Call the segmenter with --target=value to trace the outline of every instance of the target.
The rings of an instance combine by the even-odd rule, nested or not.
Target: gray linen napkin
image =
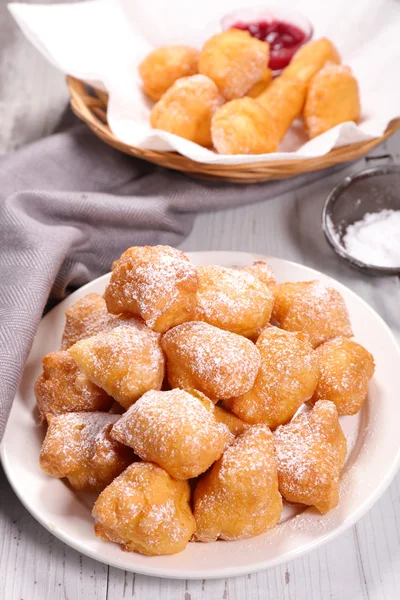
[[[74,289],[110,270],[111,263],[128,247],[133,245],[178,244],[190,232],[196,212],[227,208],[268,199],[323,176],[323,172],[271,183],[244,186],[195,180],[178,173],[160,168],[118,153],[97,139],[87,127],[74,121],[72,127],[28,146],[0,160],[0,440],[3,434],[14,395],[39,322],[49,296],[58,301]]]

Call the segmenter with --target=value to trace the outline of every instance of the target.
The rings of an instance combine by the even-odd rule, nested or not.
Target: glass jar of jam
[[[296,51],[305,43],[311,39],[313,32],[312,26],[308,19],[296,11],[282,8],[249,7],[229,13],[222,18],[221,27],[223,31],[234,28],[248,31],[252,36],[269,43],[270,51],[269,66],[276,75],[289,64]]]

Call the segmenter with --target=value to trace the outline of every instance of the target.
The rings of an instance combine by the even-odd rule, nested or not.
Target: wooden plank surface
[[[38,524],[18,501],[1,471],[0,476],[0,600],[119,600],[126,597],[141,600],[380,600],[400,599],[400,475],[396,478],[382,498],[360,522],[328,545],[292,562],[261,573],[226,580],[204,581],[164,580],[137,575],[106,566],[80,555],[55,538]],[[343,264],[334,256],[324,240],[320,226],[321,206],[328,192],[341,175],[337,174],[308,187],[265,202],[233,210],[199,215],[192,233],[182,245],[183,250],[241,250],[273,255],[299,262],[324,271],[346,284],[371,304],[385,319],[400,339],[400,287],[398,278],[372,279],[360,275]],[[67,96],[64,80],[23,38],[8,16],[4,0],[0,1],[0,153],[12,150],[51,131],[62,112]],[[396,162],[400,164],[400,133],[377,150],[374,154],[391,154]],[[361,168],[361,163],[349,170]]]

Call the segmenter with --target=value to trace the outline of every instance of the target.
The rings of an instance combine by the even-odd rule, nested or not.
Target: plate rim
[[[84,547],[77,541],[62,530],[53,528],[35,507],[30,506],[29,499],[21,493],[13,478],[12,467],[9,463],[5,443],[0,444],[0,458],[5,474],[10,485],[16,495],[28,512],[48,531],[57,538],[78,552],[104,564],[127,571],[154,577],[159,577],[171,579],[213,579],[233,577],[265,570],[295,559],[312,551],[333,540],[360,520],[380,498],[393,480],[400,466],[400,445],[389,469],[379,484],[365,501],[347,518],[331,531],[326,532],[295,549],[289,550],[283,559],[281,555],[271,559],[254,562],[250,565],[228,567],[210,572],[209,570],[199,571],[186,570],[184,574],[175,568],[163,568],[144,565],[128,567],[120,564],[116,561],[99,556],[97,552]],[[245,258],[253,260],[272,260],[296,267],[300,267],[317,276],[323,275],[333,281],[336,286],[344,288],[348,294],[354,297],[366,307],[380,323],[393,342],[400,361],[400,350],[399,345],[393,332],[384,320],[365,300],[344,284],[328,275],[311,267],[292,261],[277,257],[242,251],[221,250],[219,251],[206,251],[184,252],[190,259],[194,256],[205,259],[216,255],[241,255]],[[107,273],[94,279],[76,290],[65,299],[74,300],[75,296],[81,296],[83,292],[95,282],[107,281],[111,273]],[[44,322],[51,313],[59,307],[60,302],[42,319],[40,323]]]

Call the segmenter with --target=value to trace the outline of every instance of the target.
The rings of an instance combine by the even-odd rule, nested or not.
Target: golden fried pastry
[[[98,294],[88,294],[73,304],[65,313],[66,319],[65,329],[63,333],[61,349],[66,350],[78,341],[85,338],[95,335],[106,328],[110,317],[104,298]]]
[[[230,101],[217,110],[212,119],[211,128],[212,142],[217,152],[221,154],[262,154],[276,151],[279,140],[274,117],[254,99],[247,97]]]
[[[257,97],[257,102],[261,104],[273,117],[277,133],[277,144],[282,140],[293,121],[301,114],[306,98],[307,88],[307,84],[303,81],[299,79],[280,76],[275,78],[265,91]]]
[[[201,391],[214,402],[220,399],[233,397],[249,390],[253,386],[260,364],[260,354],[256,347],[250,340],[238,335],[218,328],[203,322],[187,322],[170,330],[162,337],[162,346],[167,357],[167,369],[169,385],[174,388],[193,389]]]
[[[353,335],[346,305],[340,293],[333,288],[327,287],[320,282],[316,280],[305,282],[287,283],[276,285],[274,289],[275,301],[272,316],[279,324],[281,328],[290,331],[300,331],[307,334],[314,348],[325,341],[338,336],[350,337]]]
[[[163,332],[174,326],[192,318],[196,302],[196,294],[198,286],[198,278],[196,269],[190,262],[183,252],[168,246],[146,246],[128,248],[114,265],[110,281],[105,292],[105,298],[109,312],[116,314],[120,313],[140,315],[149,327],[158,332]]]
[[[213,80],[226,100],[230,100],[243,97],[256,83],[265,78],[269,57],[269,45],[251,36],[248,32],[235,29],[216,34],[205,43],[201,51],[199,61],[199,72]]]
[[[263,75],[259,81],[247,92],[246,96],[253,98],[257,98],[261,93],[265,91],[270,84],[273,78],[272,69],[266,68]]]
[[[193,478],[207,470],[220,456],[233,437],[226,426],[217,422],[214,416],[199,399],[181,389],[174,389],[170,391],[152,391],[144,394],[121,418],[111,432],[114,439],[133,448],[136,454],[146,461],[154,462],[162,467],[173,477],[178,480]]]
[[[278,469],[279,489],[286,501],[315,506],[323,515],[336,506],[339,500],[339,476],[346,457],[346,440],[339,423],[336,407],[332,402],[322,400],[317,402],[311,412],[300,414],[289,423],[278,427],[274,435]]]
[[[162,130],[179,136],[205,147],[210,147],[212,143],[211,138],[211,120],[214,113],[223,102],[216,85],[212,80],[203,75],[195,75],[179,79],[169,88],[153,108],[150,117],[151,126],[156,129]]]
[[[199,283],[195,313],[195,319],[235,333],[249,337],[269,322],[271,316],[274,300],[273,295],[269,288],[251,273],[242,270],[213,265],[198,267]]]
[[[240,270],[245,271],[251,273],[254,277],[258,278],[261,282],[268,286],[272,286],[276,284],[276,280],[274,272],[271,266],[267,263],[263,261],[255,261],[253,264],[240,267]]]
[[[366,399],[369,382],[373,375],[375,367],[373,357],[362,345],[343,337],[338,337],[321,344],[315,351],[320,365],[321,375],[312,399],[312,403],[322,399],[330,400],[335,404],[339,415],[352,415],[358,412]]]
[[[282,500],[278,488],[278,480],[273,437],[267,426],[255,426],[244,433],[230,446],[208,472],[200,478],[194,493],[194,515],[197,527],[195,538],[200,541],[207,542],[214,541],[218,539],[233,540],[248,538],[262,533],[276,525],[282,512]]]
[[[94,506],[92,513],[95,519],[95,534],[102,539],[119,544],[124,551],[135,552],[151,556],[178,553],[184,549],[196,529],[195,521],[190,508],[190,487],[187,481],[176,481],[161,468],[151,463],[133,463],[101,493]]]
[[[237,437],[246,431],[250,426],[232,413],[221,406],[212,404],[214,403],[201,392],[192,389],[186,391],[200,400],[205,408],[214,414],[215,419],[220,423],[225,424],[233,435]]]
[[[295,77],[308,83],[317,72],[324,67],[325,63],[329,61],[339,64],[341,60],[339,53],[333,43],[328,39],[323,37],[317,40],[311,41],[304,45],[297,51],[289,65],[283,72],[283,76],[291,78]]]
[[[126,409],[143,394],[152,389],[161,389],[164,376],[164,357],[160,344],[160,335],[149,329],[140,319],[131,319],[123,325],[76,343],[68,351],[79,366],[89,379],[102,388]]]
[[[144,91],[153,101],[158,101],[161,97],[172,85],[177,79],[198,73],[198,67],[199,53],[196,49],[183,45],[172,45],[158,48],[148,54],[145,59],[141,62],[138,68],[139,73],[142,80]]]
[[[38,378],[35,384],[34,390],[38,408],[40,413],[44,417],[47,413],[60,414],[68,412],[83,412],[108,411],[113,403],[113,399],[102,389],[90,381],[67,351],[58,351],[46,355],[43,359],[43,372]]]
[[[131,449],[119,443],[110,436],[111,429],[120,417],[107,413],[98,413],[71,412],[55,416],[51,414],[47,414],[48,426],[47,433],[41,449],[40,458],[40,465],[43,471],[56,478],[67,478],[72,487],[79,490],[100,492],[110,484],[135,458]]]
[[[262,332],[257,341],[256,346],[261,356],[261,365],[254,384],[251,390],[239,397],[226,401],[232,412],[245,421],[252,424],[263,423],[274,429],[279,425],[288,422],[303,403],[311,398],[316,388],[320,372],[317,358],[307,336],[301,333],[287,332],[275,327],[268,327]]]
[[[328,62],[314,77],[309,84],[308,91],[303,113],[305,126],[310,137],[313,138],[319,135],[341,123],[350,121],[357,122],[360,116],[360,102],[358,84],[349,67]]]

